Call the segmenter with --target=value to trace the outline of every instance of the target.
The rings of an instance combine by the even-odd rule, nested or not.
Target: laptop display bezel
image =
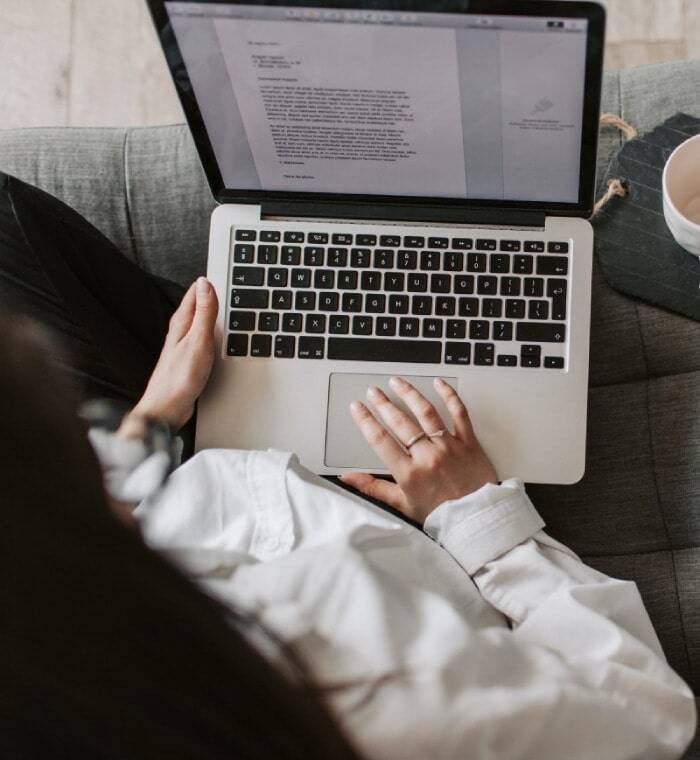
[[[496,212],[511,212],[525,219],[528,214],[589,217],[593,210],[604,46],[605,9],[596,2],[572,0],[436,0],[432,2],[409,0],[362,0],[322,2],[318,0],[188,0],[200,4],[253,5],[418,12],[433,13],[454,13],[585,19],[588,23],[578,203],[569,203],[405,196],[369,195],[238,189],[225,186],[195,93],[163,0],[147,0],[148,5],[181,103],[213,195],[218,202],[268,205],[279,214],[288,208],[298,215],[335,216],[341,208],[344,216],[360,218],[389,219],[397,217],[430,220],[472,221],[481,212],[489,216]]]

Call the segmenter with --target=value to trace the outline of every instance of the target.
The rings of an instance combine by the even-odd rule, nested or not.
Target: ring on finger
[[[444,435],[448,434],[448,430],[443,428],[433,433],[427,434],[429,438],[443,437]]]
[[[412,437],[404,444],[404,448],[408,451],[414,445],[421,440],[427,437],[427,435],[423,430]]]

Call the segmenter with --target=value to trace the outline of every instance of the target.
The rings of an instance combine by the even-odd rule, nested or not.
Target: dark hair
[[[73,399],[25,327],[12,327],[0,325],[0,665],[0,757],[14,758],[101,758],[177,760],[187,758],[264,758],[340,760],[358,757],[311,689],[287,678],[271,664],[227,620],[228,613],[143,544],[137,533],[124,526],[109,512],[96,459],[77,420]]]

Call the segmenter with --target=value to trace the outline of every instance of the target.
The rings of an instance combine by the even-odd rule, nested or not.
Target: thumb
[[[212,333],[214,328],[218,311],[218,300],[213,287],[205,277],[200,277],[196,282],[196,303],[194,319],[192,325],[195,330],[208,334]]]
[[[377,499],[400,511],[403,511],[404,503],[402,490],[397,484],[375,477],[367,473],[356,472],[340,475],[342,483],[350,486],[365,495],[371,498]]]

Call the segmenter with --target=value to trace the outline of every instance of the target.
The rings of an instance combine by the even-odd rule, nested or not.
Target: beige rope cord
[[[628,193],[628,189],[620,178],[614,178],[609,181],[606,192],[599,198],[594,207],[591,219],[595,217],[606,204],[614,197],[625,197]],[[621,131],[627,141],[638,137],[638,132],[636,128],[628,123],[618,115],[607,113],[601,116],[600,121],[601,126],[608,126],[616,128]]]

